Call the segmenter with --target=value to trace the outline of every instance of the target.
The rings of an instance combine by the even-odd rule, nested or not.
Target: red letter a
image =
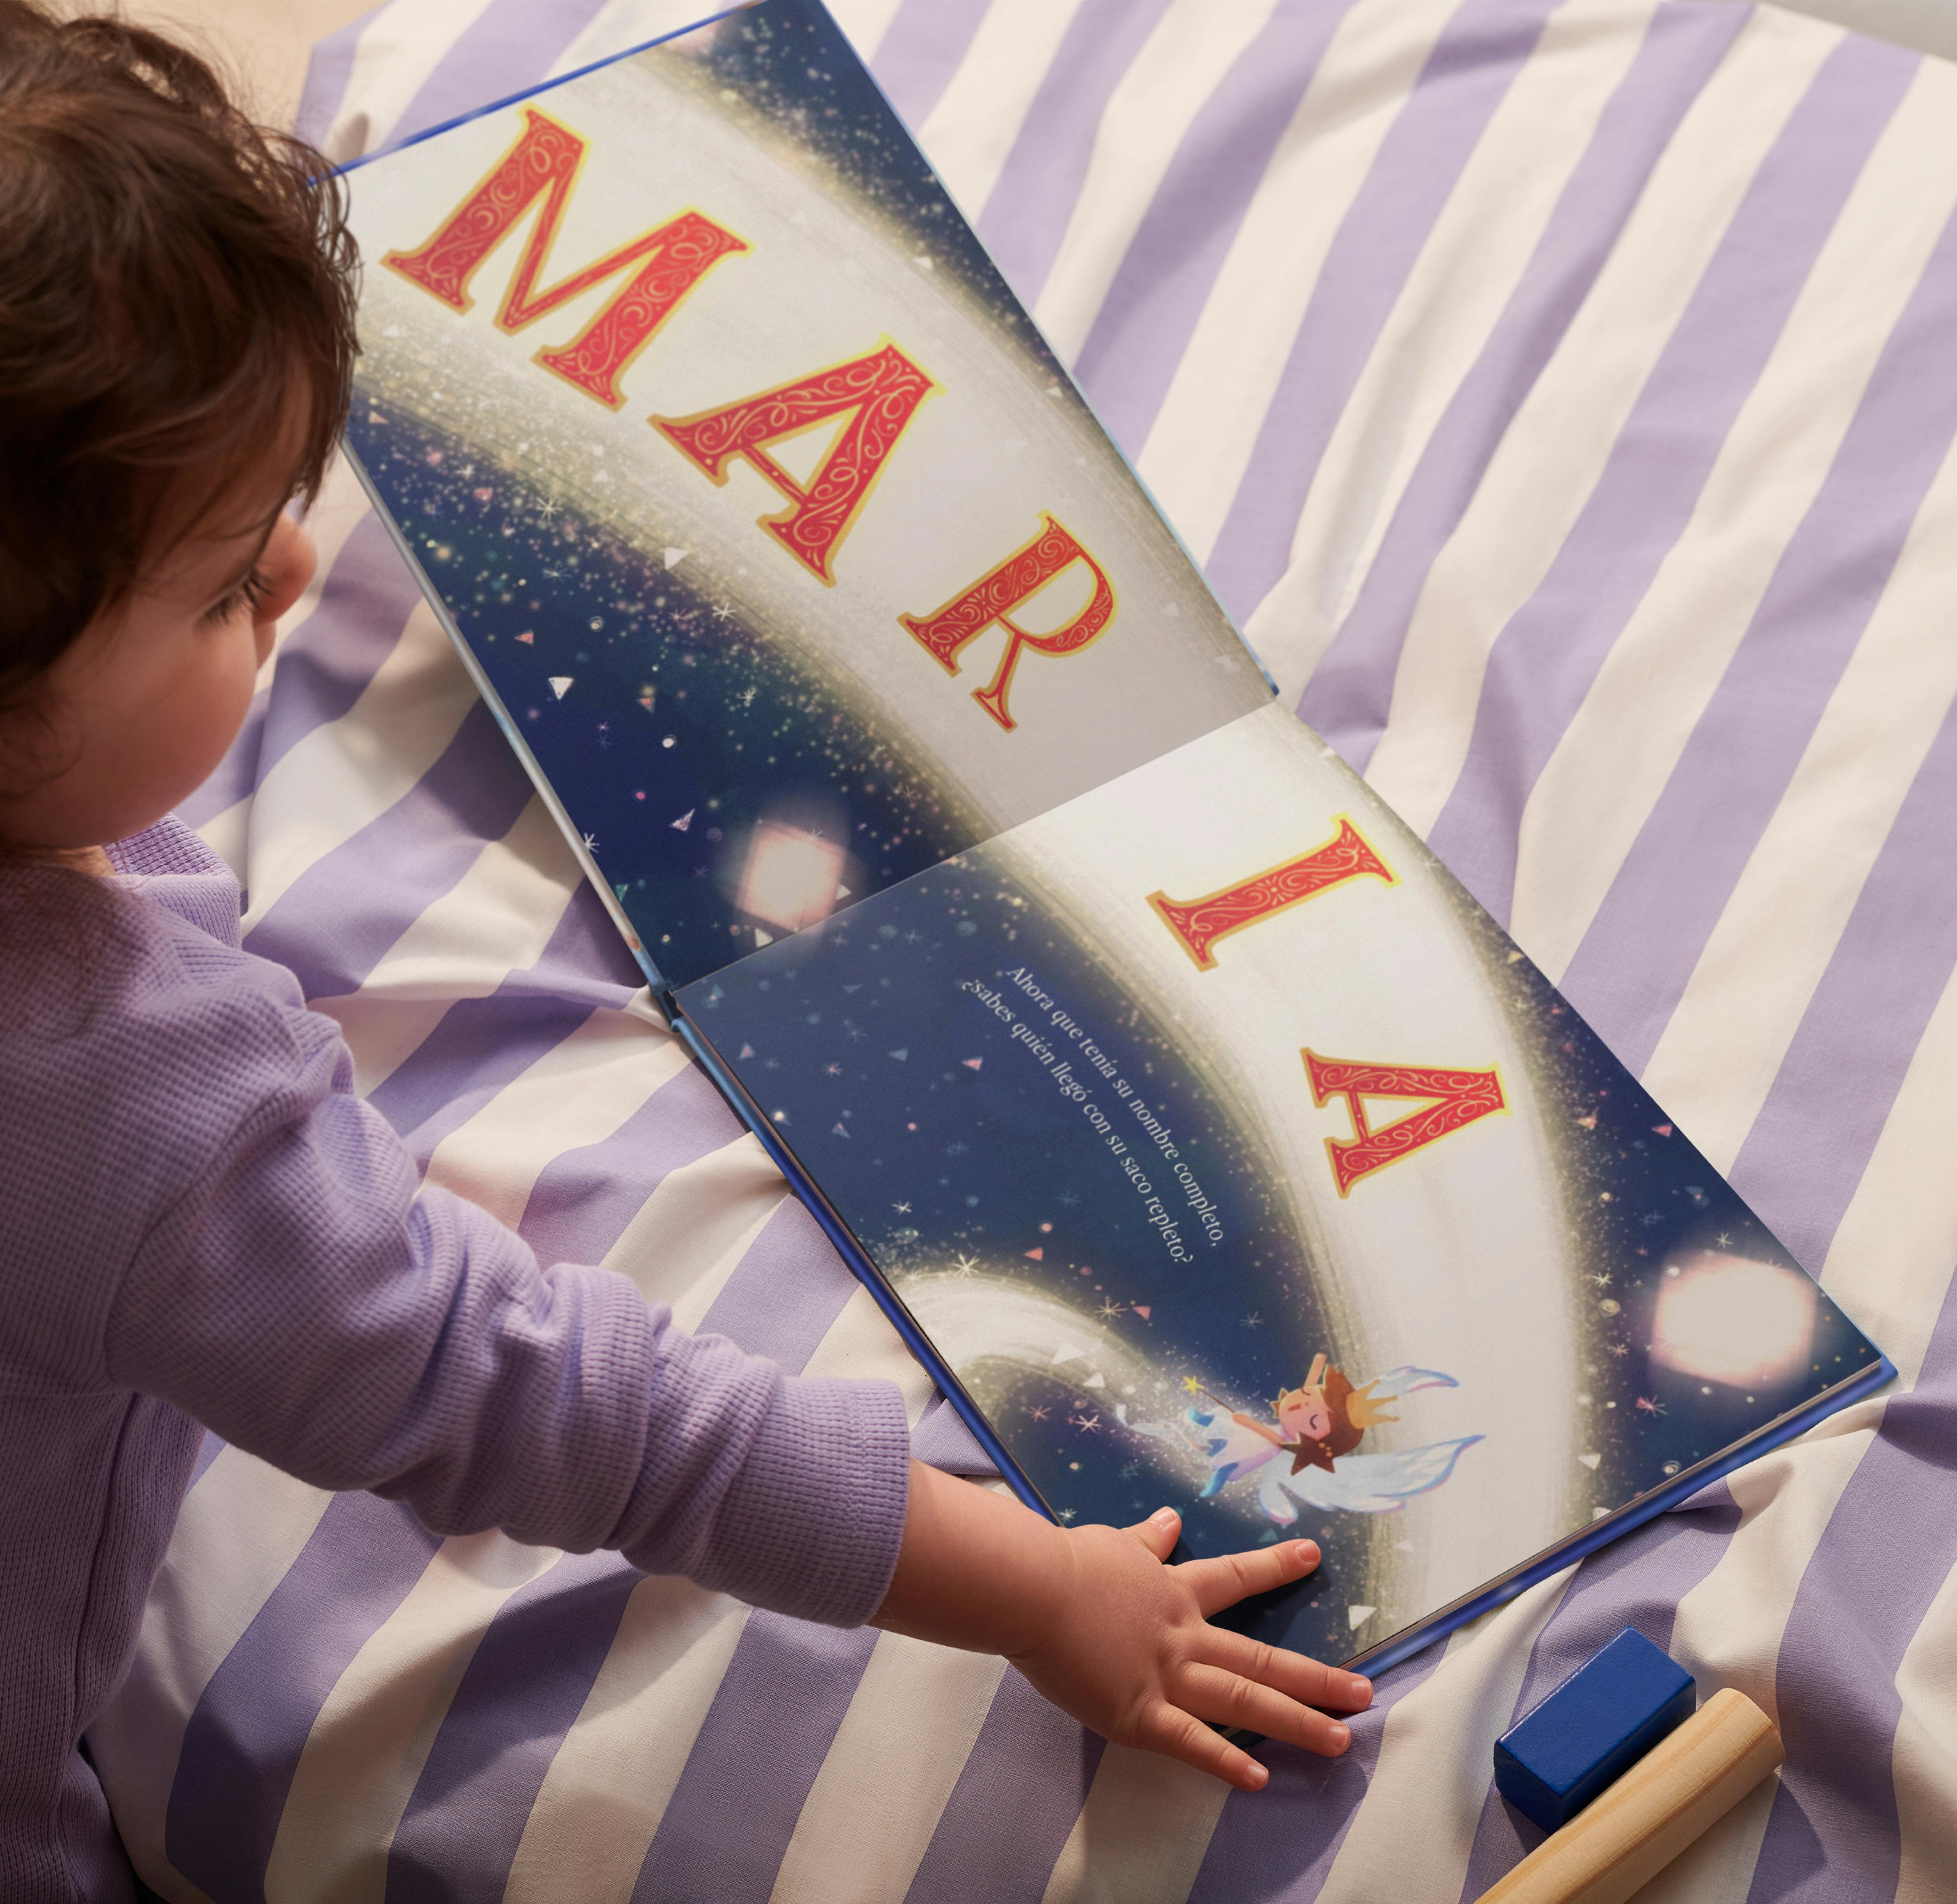
[[[1328,1137],[1326,1144],[1339,1195],[1344,1198],[1356,1182],[1478,1120],[1507,1109],[1497,1070],[1466,1071],[1326,1059],[1307,1048],[1303,1053],[1315,1104],[1322,1107],[1336,1096],[1345,1099],[1356,1134],[1352,1140]],[[1369,1124],[1364,1101],[1367,1096],[1430,1100],[1422,1107],[1377,1129]]]
[[[833,556],[918,406],[939,387],[887,337],[881,349],[786,385],[760,392],[726,407],[678,419],[655,416],[649,420],[717,484],[724,484],[731,462],[742,457],[785,498],[788,508],[760,521],[763,527],[826,585],[833,584]],[[767,446],[846,414],[849,418],[805,489],[767,453]]]
[[[570,344],[539,351],[535,360],[615,410],[623,402],[618,379],[680,302],[720,258],[749,249],[745,242],[691,209],[637,238],[554,286],[539,291],[536,287],[566,208],[586,149],[581,138],[540,112],[526,107],[524,131],[472,193],[423,245],[412,252],[389,252],[381,262],[460,312],[470,308],[469,284],[478,269],[539,196],[544,201],[498,314],[498,327],[513,334],[635,263],[640,267]]]
[[[899,615],[900,624],[951,674],[959,672],[958,654],[966,646],[996,623],[1007,631],[1008,640],[993,681],[972,696],[1004,730],[1017,726],[1007,709],[1007,695],[1021,653],[1027,649],[1057,656],[1079,652],[1104,632],[1116,612],[1116,596],[1105,572],[1075,538],[1050,514],[1042,512],[1041,531],[963,593],[925,616]],[[1094,591],[1087,605],[1060,628],[1043,634],[1030,634],[1009,618],[1013,612],[1076,562],[1084,564],[1093,577]]]

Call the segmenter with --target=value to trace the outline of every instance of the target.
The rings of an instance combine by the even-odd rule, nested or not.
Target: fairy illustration
[[[1199,1498],[1211,1499],[1236,1482],[1256,1473],[1257,1505],[1267,1519],[1279,1527],[1293,1524],[1301,1505],[1377,1513],[1397,1511],[1408,1498],[1437,1487],[1449,1477],[1462,1450],[1483,1437],[1475,1434],[1395,1453],[1356,1453],[1366,1432],[1377,1424],[1399,1420],[1386,1406],[1405,1395],[1426,1388],[1457,1387],[1453,1378],[1437,1371],[1402,1366],[1357,1387],[1322,1353],[1315,1358],[1302,1385],[1282,1391],[1274,1405],[1275,1423],[1227,1406],[1192,1378],[1184,1385],[1216,1406],[1187,1412],[1185,1433],[1212,1469]]]

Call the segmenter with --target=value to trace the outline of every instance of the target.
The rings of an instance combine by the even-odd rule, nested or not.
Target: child
[[[416,1175],[392,1131],[351,1093],[348,1054],[286,971],[239,950],[236,885],[169,810],[207,776],[241,725],[274,627],[311,574],[310,546],[283,506],[316,488],[345,403],[352,350],[352,248],[315,154],[248,126],[198,59],[156,36],[105,19],[57,24],[22,0],[0,0],[0,1894],[11,1900],[129,1896],[130,1875],[79,1740],[124,1673],[204,1426],[315,1485],[401,1498],[440,1533],[502,1527],[518,1539],[583,1551],[600,1547],[787,1613],[1004,1653],[1049,1697],[1106,1736],[1171,1754],[1253,1791],[1266,1772],[1202,1721],[1228,1722],[1333,1754],[1349,1734],[1307,1703],[1357,1710],[1367,1682],[1209,1627],[1208,1614],[1307,1573],[1318,1558],[1307,1541],[1169,1568],[1178,1518],[1166,1508],[1136,1528],[1057,1528],[1008,1499],[909,1462],[905,1415],[889,1384],[796,1379],[716,1338],[686,1336],[621,1276],[575,1264],[542,1267],[513,1232]]]

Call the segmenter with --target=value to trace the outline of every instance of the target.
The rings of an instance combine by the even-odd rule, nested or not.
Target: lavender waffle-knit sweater
[[[424,1188],[394,1131],[351,1093],[349,1058],[332,1022],[307,1010],[290,973],[237,949],[239,890],[221,864],[181,824],[169,820],[111,851],[133,903],[92,980],[90,1020],[21,982],[19,932],[27,882],[64,878],[45,871],[0,873],[0,905],[17,930],[0,942],[0,1896],[8,1902],[128,1898],[131,1886],[101,1791],[77,1743],[126,1672],[144,1600],[188,1484],[202,1425],[314,1485],[401,1498],[438,1533],[502,1528],[521,1541],[579,1551],[615,1547],[647,1571],[678,1573],[773,1609],[843,1626],[866,1620],[888,1586],[906,1510],[908,1438],[899,1396],[889,1384],[791,1378],[719,1339],[687,1336],[621,1276],[574,1264],[542,1269],[519,1238],[466,1201]]]

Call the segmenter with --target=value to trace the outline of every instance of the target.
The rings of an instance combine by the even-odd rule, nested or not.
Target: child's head
[[[353,356],[353,252],[337,190],[315,153],[249,124],[202,61],[159,36],[106,18],[55,22],[23,0],[0,0],[0,849],[71,851],[118,838],[158,818],[210,772],[242,722],[273,620],[305,587],[311,555],[281,508],[316,487],[342,420]]]
[[[1371,1420],[1383,1419],[1363,1406],[1348,1378],[1336,1368],[1328,1368],[1320,1356],[1304,1387],[1282,1391],[1275,1409],[1282,1428],[1296,1444],[1307,1464],[1329,1471],[1336,1460],[1357,1448]]]

